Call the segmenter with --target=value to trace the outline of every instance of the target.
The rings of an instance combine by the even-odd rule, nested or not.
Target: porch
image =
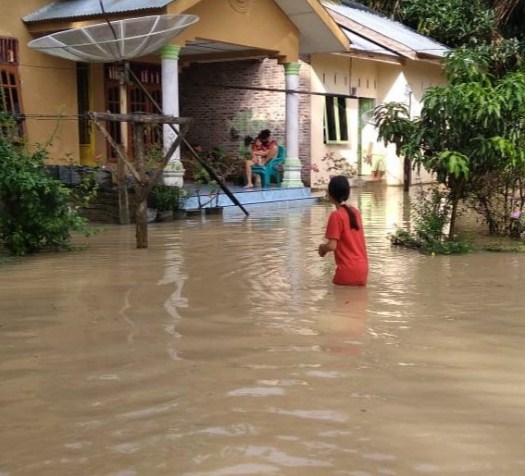
[[[291,188],[279,187],[274,186],[265,188],[257,187],[246,189],[241,186],[229,186],[229,189],[241,205],[256,205],[263,206],[267,204],[280,205],[287,206],[295,204],[313,204],[317,199],[308,187],[295,187]],[[188,195],[182,208],[187,211],[192,210],[216,208],[224,208],[237,207],[227,195],[221,190],[212,189],[208,186],[198,186],[189,182],[183,187],[187,190]]]

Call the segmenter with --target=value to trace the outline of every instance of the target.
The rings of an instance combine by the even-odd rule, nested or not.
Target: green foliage
[[[470,42],[489,42],[497,28],[497,24],[494,12],[485,0],[442,0],[438,1],[418,0],[405,0],[401,1],[383,0],[360,0],[362,4],[384,14],[397,21],[401,22],[417,31],[451,47],[457,47]],[[333,3],[351,4],[350,0],[340,0]]]
[[[496,24],[493,13],[487,6],[485,0],[441,0],[436,2],[425,0],[404,0],[401,4],[397,19],[408,26],[410,26],[422,34],[430,37],[445,44],[450,47],[458,47],[473,40],[478,41],[490,41],[491,35],[496,28]]]
[[[508,252],[517,253],[523,253],[525,250],[525,246],[521,243],[515,243],[511,245],[498,243],[491,243],[483,247],[485,251],[495,252],[499,252],[510,253]]]
[[[467,242],[453,238],[448,238],[445,232],[446,228],[449,224],[452,205],[448,191],[440,189],[438,185],[426,189],[421,188],[418,192],[412,208],[412,230],[397,229],[390,237],[392,244],[416,249],[426,254],[458,254],[472,251],[472,246]]]
[[[188,194],[184,188],[178,186],[156,185],[152,189],[148,197],[148,205],[150,208],[154,208],[160,211],[175,211],[181,209],[185,198]]]
[[[510,168],[520,177],[525,169],[525,72],[513,72],[501,77],[489,73],[486,68],[489,59],[477,56],[474,61],[466,50],[459,50],[450,57],[448,68],[450,83],[446,86],[427,89],[423,99],[423,106],[420,118],[410,120],[405,106],[396,103],[386,104],[376,108],[374,116],[379,130],[379,137],[387,143],[392,142],[396,144],[397,152],[411,160],[416,167],[421,166],[435,174],[437,180],[448,188],[453,206],[451,221],[451,232],[455,223],[455,210],[459,201],[475,195],[481,190],[490,191],[491,187],[483,187],[482,181],[492,175],[507,174]],[[501,191],[492,189],[493,194]]]
[[[466,202],[467,206],[476,213],[479,220],[486,224],[491,235],[507,235],[514,238],[521,238],[525,229],[525,216],[523,212],[525,208],[525,181],[523,175],[523,169],[513,166],[509,166],[497,173],[490,172],[483,176],[477,177],[472,187],[472,191]]]
[[[17,255],[32,253],[47,249],[56,250],[71,248],[71,235],[75,230],[88,236],[89,230],[85,221],[70,204],[71,191],[62,185],[59,181],[52,179],[44,165],[47,154],[45,148],[39,147],[32,153],[19,146],[15,145],[11,139],[12,124],[4,117],[0,117],[3,133],[0,137],[0,242],[10,252]]]

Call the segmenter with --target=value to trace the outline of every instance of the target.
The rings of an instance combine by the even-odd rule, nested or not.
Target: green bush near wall
[[[0,244],[12,254],[22,255],[48,249],[52,250],[71,249],[72,232],[79,232],[86,235],[90,233],[86,220],[79,215],[71,202],[73,192],[51,177],[44,164],[47,154],[45,147],[36,146],[34,151],[30,151],[28,147],[17,142],[16,133],[13,123],[6,116],[0,115]]]

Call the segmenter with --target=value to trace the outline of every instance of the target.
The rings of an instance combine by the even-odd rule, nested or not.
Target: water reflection
[[[370,257],[370,281],[365,290],[332,287],[333,262],[319,259],[316,253],[331,207],[320,205],[254,210],[248,219],[231,209],[225,216],[152,225],[149,250],[135,250],[133,227],[116,227],[90,239],[89,251],[31,257],[0,268],[0,374],[0,475],[237,475],[262,474],[291,475],[404,475],[431,474],[522,475],[524,468],[525,376],[523,309],[524,256],[492,254],[432,258],[390,247],[387,236],[399,224],[406,223],[408,198],[397,188],[377,187],[351,197],[362,210]]]

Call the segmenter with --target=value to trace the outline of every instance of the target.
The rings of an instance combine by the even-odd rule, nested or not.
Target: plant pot
[[[187,214],[188,213],[184,210],[174,210],[173,213],[173,218],[174,220],[178,220],[186,218]]]
[[[192,209],[186,210],[186,214],[189,218],[190,217],[200,216],[204,214],[204,209],[198,208],[200,209]]]
[[[151,223],[155,221],[157,217],[158,211],[157,209],[151,208],[147,208],[147,223]]]
[[[157,222],[161,222],[168,221],[173,219],[173,211],[171,210],[159,210],[157,213],[156,220]]]
[[[204,208],[206,215],[211,215],[222,214],[223,210],[223,207],[207,207],[209,208]]]

